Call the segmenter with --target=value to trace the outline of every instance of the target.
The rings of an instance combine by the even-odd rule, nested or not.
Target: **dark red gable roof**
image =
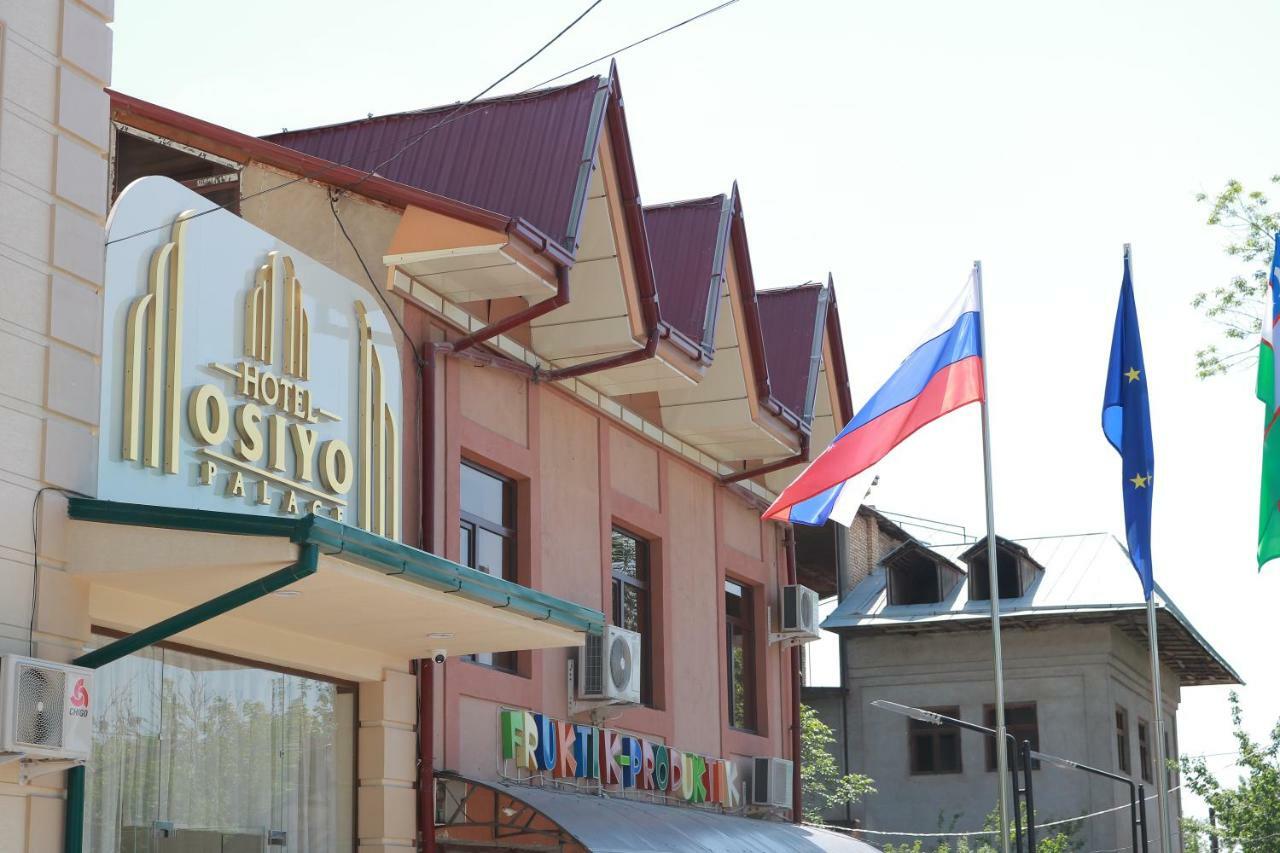
[[[385,178],[462,201],[490,211],[524,219],[573,253],[600,130],[610,78],[592,77],[566,86],[477,102],[459,110],[457,104],[272,135],[263,138],[301,152],[366,171],[374,169]],[[378,166],[409,144],[395,160]]]
[[[710,353],[714,350],[714,330],[718,304],[718,293],[724,272],[729,219],[725,195],[645,207],[645,221],[662,318]]]
[[[808,283],[789,288],[761,291],[757,295],[771,388],[774,398],[808,422],[811,418],[818,364],[821,357],[822,336],[826,319],[827,289],[820,283]]]

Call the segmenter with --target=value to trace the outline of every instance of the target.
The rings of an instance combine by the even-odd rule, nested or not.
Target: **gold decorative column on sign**
[[[194,210],[180,213],[173,223],[170,241],[153,252],[148,273],[148,292],[133,302],[127,315],[124,369],[124,402],[122,442],[122,457],[128,461],[137,461],[141,455],[144,467],[162,468],[167,473],[177,473],[179,445],[184,273],[184,236]]]
[[[357,299],[355,306],[359,335],[359,457],[360,461],[359,508],[359,524],[363,529],[394,539],[400,539],[400,462],[397,425],[390,405],[386,402],[382,364],[372,339],[372,332],[363,303]]]
[[[266,263],[257,270],[254,286],[245,297],[245,317],[244,356],[270,364],[274,359],[274,320],[276,261],[279,252],[268,252]],[[286,259],[290,274],[292,271],[292,262]]]
[[[285,339],[284,374],[304,380],[309,379],[309,318],[303,307],[303,293],[301,284],[295,274],[292,259],[287,256],[283,258],[285,297],[285,306],[284,329]]]

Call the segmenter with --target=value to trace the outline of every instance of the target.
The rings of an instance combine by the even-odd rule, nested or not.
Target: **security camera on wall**
[[[432,659],[435,664],[443,664],[447,658],[447,651],[442,649],[438,649],[432,651]]]

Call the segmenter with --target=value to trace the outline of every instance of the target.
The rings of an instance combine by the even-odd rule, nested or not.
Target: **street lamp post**
[[[1043,753],[1033,750],[1028,750],[1030,757],[1064,769],[1073,769],[1112,780],[1127,785],[1130,791],[1130,802],[1132,849],[1145,852],[1148,848],[1148,843],[1145,813],[1144,790],[1142,785],[1137,785],[1127,777],[1058,756]],[[1141,826],[1141,846],[1139,846],[1139,826]]]
[[[1017,801],[1018,794],[1025,793],[1027,797],[1027,808],[1028,838],[1034,839],[1034,813],[1031,808],[1031,766],[1025,752],[1020,753],[1015,737],[1006,731],[1005,736],[1007,755],[1011,757],[1023,754],[1023,772],[1026,778],[1026,789],[1020,789],[1017,762],[1008,762],[1015,799],[1013,813],[1015,840],[1015,850],[1022,852],[1022,814]],[[998,732],[994,729],[931,711],[884,700],[873,700],[870,704],[874,707],[937,726],[948,724],[991,737],[998,737]],[[1007,832],[1007,825],[1000,830],[1002,835]],[[1028,850],[1034,853],[1034,840]],[[1003,748],[997,742],[997,749]],[[1000,784],[1005,784],[1002,778]]]

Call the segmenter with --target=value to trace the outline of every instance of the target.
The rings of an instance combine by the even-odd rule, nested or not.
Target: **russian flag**
[[[763,518],[809,525],[821,525],[831,518],[848,525],[866,493],[860,477],[911,434],[936,419],[966,404],[984,399],[978,284],[973,275],[948,311],[926,334],[924,343],[917,347],[820,455],[778,496]]]

